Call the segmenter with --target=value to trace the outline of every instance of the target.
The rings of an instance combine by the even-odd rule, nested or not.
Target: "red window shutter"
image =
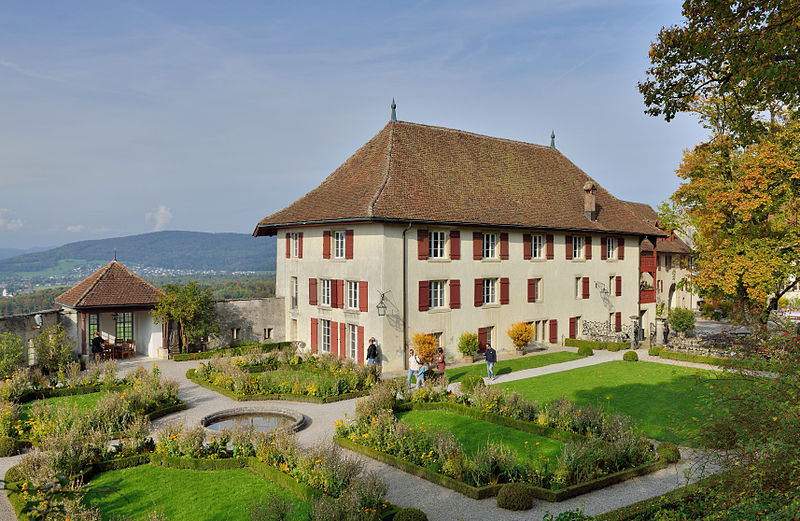
[[[354,239],[353,230],[346,230],[345,235],[345,259],[353,259],[354,247]]]
[[[309,278],[309,305],[317,305],[317,297],[318,293],[317,288],[317,278]]]
[[[419,281],[419,300],[418,307],[419,311],[427,311],[429,308],[430,293],[429,290],[429,281]]]
[[[558,333],[557,320],[552,318],[549,322],[549,343],[558,343]]]
[[[450,258],[453,260],[460,260],[460,233],[458,230],[450,231]]]
[[[339,294],[338,281],[336,280],[330,280],[330,293],[331,291],[330,300],[330,304],[332,308],[336,308],[340,306],[338,306],[338,292]]]
[[[577,330],[577,318],[575,317],[570,317],[569,322],[569,338],[573,339],[576,338]]]
[[[285,256],[286,258],[290,258],[291,252],[291,240],[290,233],[286,233],[285,236]]]
[[[313,354],[318,352],[318,320],[315,318],[311,318],[311,346]]]
[[[583,277],[582,282],[582,298],[587,300],[590,296],[590,282],[589,277]]]
[[[345,292],[344,280],[337,280],[338,289],[337,287],[338,300],[337,304],[339,309],[344,308]]]
[[[359,310],[362,312],[368,312],[368,281],[359,281]]]
[[[572,255],[572,236],[566,235],[565,238],[565,255],[567,260],[571,260],[573,258]]]
[[[358,326],[357,333],[358,342],[357,349],[357,359],[358,357],[357,363],[362,366],[364,362],[364,326]]]
[[[478,328],[479,351],[482,352],[486,347],[488,338],[488,332],[487,328]]]
[[[607,260],[607,238],[605,237],[601,237],[601,260]]]
[[[532,234],[523,234],[523,253],[524,259],[528,260],[532,258]]]
[[[621,312],[616,312],[615,315],[615,330],[616,332],[620,332],[622,328],[622,321]]]
[[[330,259],[331,255],[331,231],[323,231],[323,259]]]
[[[477,278],[474,281],[474,303],[475,307],[480,307],[483,303],[483,279]]]
[[[302,258],[303,256],[303,234],[301,231],[298,235],[298,258]]]
[[[535,296],[536,298],[535,291],[536,279],[528,279],[528,289],[527,287],[528,302],[534,302],[536,301]]]
[[[339,330],[339,324],[331,320],[330,325],[330,338],[331,354],[339,354],[339,338],[338,334]]]
[[[418,260],[424,260],[428,259],[429,245],[428,230],[418,230]]]
[[[549,234],[546,237],[546,257],[548,261],[554,259],[554,236]]]
[[[618,242],[618,259],[620,260],[624,260],[624,239],[619,237]]]
[[[340,323],[339,348],[339,352],[341,359],[345,360],[347,352],[347,325],[344,323]]]
[[[509,304],[510,300],[509,295],[509,287],[510,285],[509,278],[500,278],[500,303],[501,305],[505,304]]]
[[[460,280],[454,279],[450,281],[450,301],[449,305],[451,309],[460,309]]]
[[[588,236],[586,237],[585,238],[585,259],[587,260],[591,260],[592,258],[592,238]]]
[[[500,233],[500,258],[503,260],[507,260],[509,257],[509,252],[508,233]]]
[[[473,232],[473,260],[482,260],[482,253],[483,237],[482,233],[478,232]]]
[[[615,283],[615,288],[616,296],[621,296],[622,294],[622,277],[620,276],[616,276]]]

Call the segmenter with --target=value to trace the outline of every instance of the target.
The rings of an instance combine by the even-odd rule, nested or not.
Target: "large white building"
[[[403,370],[413,333],[434,333],[450,360],[458,358],[457,343],[462,332],[474,332],[500,350],[514,349],[506,331],[516,321],[535,323],[538,343],[555,343],[605,325],[616,331],[631,323],[631,317],[640,317],[640,245],[647,237],[653,242],[667,234],[641,219],[554,148],[413,123],[392,121],[310,193],[257,223],[254,236],[279,235],[276,281],[276,296],[285,297],[287,339],[296,340],[315,352],[331,352],[363,362],[365,339],[377,337],[385,371]],[[386,306],[385,317],[377,308]]]

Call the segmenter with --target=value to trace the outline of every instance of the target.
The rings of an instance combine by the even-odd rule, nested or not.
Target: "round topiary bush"
[[[593,355],[593,351],[591,347],[584,345],[583,345],[578,348],[578,355],[586,357],[591,356]]]
[[[654,346],[649,348],[648,353],[651,356],[660,356],[661,351],[663,350],[663,346]]]
[[[526,485],[519,483],[510,483],[503,486],[500,490],[497,496],[497,506],[504,509],[517,511],[522,510],[527,510],[531,508],[533,504],[533,496],[530,490]]]
[[[394,521],[428,521],[426,514],[422,511],[416,508],[403,508],[396,513],[394,517]]]
[[[469,393],[473,392],[475,388],[480,387],[484,387],[485,385],[482,377],[477,375],[466,375],[462,380],[461,384],[461,388],[462,392]]]
[[[639,360],[637,353],[634,351],[626,351],[623,356],[623,360],[625,361],[629,361],[633,362]]]
[[[678,447],[674,443],[668,442],[661,442],[656,449],[656,452],[660,460],[665,461],[669,463],[674,463],[680,460],[681,456]]]

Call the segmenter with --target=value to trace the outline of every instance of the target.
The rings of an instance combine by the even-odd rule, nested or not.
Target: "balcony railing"
[[[656,257],[640,257],[640,272],[644,273],[645,272],[655,272],[657,268]]]
[[[644,289],[640,290],[640,303],[644,304],[649,303],[656,303],[656,291],[653,287],[653,289]]]

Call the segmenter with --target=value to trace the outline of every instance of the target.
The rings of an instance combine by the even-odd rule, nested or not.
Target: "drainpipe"
[[[407,270],[408,269],[406,233],[411,229],[413,223],[409,222],[407,228],[402,232],[403,250],[403,313],[402,317],[403,335],[403,357],[405,370],[408,370],[407,361],[408,363],[407,342],[407,281],[408,277]]]

